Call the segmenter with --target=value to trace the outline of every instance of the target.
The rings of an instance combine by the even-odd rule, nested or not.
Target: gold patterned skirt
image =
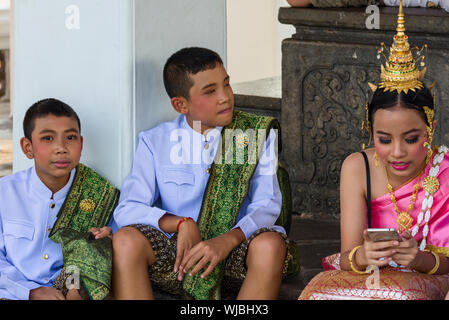
[[[421,273],[408,269],[387,267],[373,270],[370,274],[360,274],[350,271],[339,270],[339,254],[324,258],[323,265],[326,269],[331,269],[330,266],[336,266],[336,269],[324,271],[315,276],[308,284],[299,296],[299,300],[441,300],[445,298],[446,294],[449,290],[449,275],[429,275]]]
[[[179,273],[172,271],[176,260],[177,244],[177,234],[174,234],[170,239],[158,230],[150,226],[141,224],[129,225],[137,229],[149,240],[156,257],[156,261],[153,265],[149,267],[149,275],[151,282],[164,291],[174,295],[183,295],[183,289],[182,282],[176,279]],[[243,242],[231,252],[225,264],[224,278],[222,282],[222,289],[228,292],[234,292],[239,289],[246,275],[246,256],[250,242],[257,236],[262,233],[275,231],[269,228],[261,228],[255,232],[252,236]],[[278,233],[285,241],[287,248],[287,252],[285,260],[283,274],[285,278],[291,271],[291,265],[294,260],[296,252],[296,247],[295,243],[289,240],[286,235],[282,233]]]

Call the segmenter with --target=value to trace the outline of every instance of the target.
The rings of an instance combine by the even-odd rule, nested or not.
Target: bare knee
[[[113,252],[114,256],[127,263],[134,263],[143,259],[147,260],[150,265],[154,262],[154,254],[152,250],[150,242],[146,238],[139,230],[133,227],[125,227],[118,230],[113,236],[112,242],[113,246]]]
[[[264,261],[264,263],[271,261],[275,263],[283,261],[285,257],[286,249],[286,245],[284,240],[281,235],[275,232],[264,232],[254,238],[250,243],[248,251],[248,255],[260,261]]]

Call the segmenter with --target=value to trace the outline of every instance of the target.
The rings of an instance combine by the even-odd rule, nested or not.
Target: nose
[[[402,142],[400,141],[396,141],[394,142],[393,143],[393,149],[391,154],[393,158],[399,160],[405,156],[406,155],[406,151]]]
[[[67,147],[65,139],[61,138],[57,138],[54,145],[55,147],[55,152],[59,154],[62,153],[67,153],[68,150]]]
[[[229,102],[230,101],[233,94],[232,90],[229,86],[229,88],[225,88],[219,92],[218,100],[219,104],[224,104]]]

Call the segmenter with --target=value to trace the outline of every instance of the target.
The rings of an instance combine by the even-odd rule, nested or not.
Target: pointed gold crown
[[[378,87],[380,88],[384,88],[384,91],[397,91],[399,95],[403,91],[408,94],[408,90],[414,91],[423,88],[424,85],[422,81],[426,71],[425,62],[424,64],[425,57],[422,53],[423,49],[427,48],[426,44],[420,49],[416,46],[417,54],[416,62],[411,51],[407,36],[405,33],[405,18],[403,10],[402,0],[400,2],[396,31],[398,33],[394,36],[393,43],[390,49],[390,54],[388,58],[382,53],[388,50],[383,42],[378,52],[378,59],[380,58],[380,54],[383,54],[386,60],[385,68],[382,64],[381,67],[381,81]],[[421,60],[420,66],[423,67],[420,71],[416,65]],[[375,89],[376,87],[370,84],[371,88]]]

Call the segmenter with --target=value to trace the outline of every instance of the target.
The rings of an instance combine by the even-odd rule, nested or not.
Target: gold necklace
[[[414,207],[417,198],[417,194],[420,189],[420,184],[421,176],[423,173],[427,163],[426,162],[424,166],[418,175],[419,176],[418,181],[414,186],[414,190],[410,200],[410,202],[407,208],[407,211],[400,211],[397,205],[397,203],[393,192],[393,188],[389,181],[388,172],[386,166],[384,166],[385,170],[386,177],[387,183],[387,187],[390,194],[390,198],[393,204],[394,209],[398,216],[395,221],[396,221],[399,227],[399,231],[400,233],[411,228],[414,220],[410,214]]]

